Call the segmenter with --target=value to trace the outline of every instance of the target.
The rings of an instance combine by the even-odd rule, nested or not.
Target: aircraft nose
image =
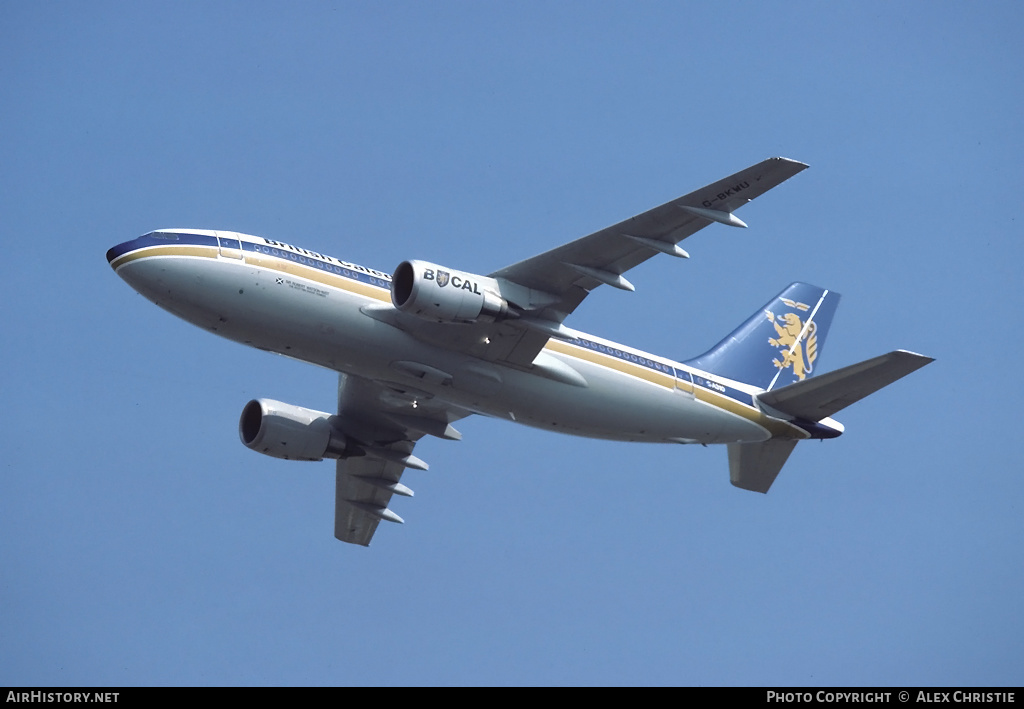
[[[114,268],[114,261],[121,256],[137,248],[139,244],[140,238],[136,238],[122,243],[108,249],[106,253],[106,257],[109,264]]]
[[[118,246],[107,249],[106,256],[108,263],[112,263],[115,258],[119,255]]]
[[[156,232],[152,232],[121,243],[107,250],[106,257],[109,264],[116,270],[119,266],[118,259],[131,252],[147,246],[154,246],[153,234]]]

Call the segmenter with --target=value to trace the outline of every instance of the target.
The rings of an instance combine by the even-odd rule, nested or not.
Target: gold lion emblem
[[[769,344],[781,350],[781,359],[772,359],[777,369],[791,368],[794,375],[800,380],[804,380],[813,370],[813,364],[817,356],[816,324],[812,321],[805,324],[796,313],[790,312],[777,318],[771,311],[764,311],[778,334],[778,338],[769,338]]]

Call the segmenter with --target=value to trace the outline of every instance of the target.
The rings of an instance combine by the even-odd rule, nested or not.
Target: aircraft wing
[[[381,519],[401,523],[402,519],[387,507],[394,494],[412,497],[413,492],[399,481],[406,468],[427,469],[426,463],[412,455],[416,441],[428,434],[456,441],[462,436],[451,426],[451,422],[470,413],[432,400],[428,395],[397,383],[380,383],[342,373],[339,378],[339,394],[338,415],[332,423],[353,443],[357,454],[336,461],[335,537],[341,541],[368,546]]]
[[[659,253],[687,257],[677,244],[714,221],[734,226],[747,226],[732,214],[735,210],[808,167],[803,163],[779,157],[768,159],[714,183],[631,218],[541,254],[489,274],[500,284],[503,296],[525,312],[522,318],[475,324],[449,324],[424,321],[386,307],[363,311],[368,315],[398,326],[418,339],[479,358],[529,369],[551,336],[572,337],[571,332],[560,325],[595,287],[604,284],[631,291],[633,287],[622,274]]]
[[[769,158],[744,170],[636,216],[541,254],[496,271],[489,275],[551,296],[553,300],[534,315],[545,320],[559,323],[580,304],[590,291],[603,284],[631,291],[633,287],[622,275],[660,252],[683,257],[687,254],[675,245],[713,222],[737,226],[747,226],[732,214],[738,208],[807,168],[806,164],[784,158]]]

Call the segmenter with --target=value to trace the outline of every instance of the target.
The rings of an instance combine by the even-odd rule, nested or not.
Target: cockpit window
[[[144,236],[156,239],[172,240],[176,241],[180,238],[178,234],[170,232],[155,231],[150,233]]]

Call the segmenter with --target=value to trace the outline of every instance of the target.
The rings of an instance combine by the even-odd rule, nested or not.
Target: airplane
[[[405,469],[426,470],[428,465],[412,451],[423,436],[460,440],[454,423],[475,413],[557,432],[607,440],[726,445],[732,485],[766,494],[799,440],[835,438],[845,429],[832,415],[934,360],[902,349],[820,375],[818,365],[840,294],[807,283],[793,282],[707,353],[679,362],[571,329],[563,323],[592,290],[602,285],[633,292],[625,272],[659,254],[688,258],[678,243],[712,223],[746,228],[734,211],[808,167],[787,158],[771,158],[632,218],[484,276],[420,260],[404,260],[390,274],[275,240],[232,232],[194,229],[160,229],[109,249],[107,262],[131,287],[165,310],[228,339],[331,369],[339,374],[337,412],[329,413],[268,399],[249,400],[239,418],[239,436],[247,448],[284,460],[336,460],[335,538],[368,547],[380,521],[404,522],[389,506],[393,495],[412,497],[413,491],[400,481]]]

